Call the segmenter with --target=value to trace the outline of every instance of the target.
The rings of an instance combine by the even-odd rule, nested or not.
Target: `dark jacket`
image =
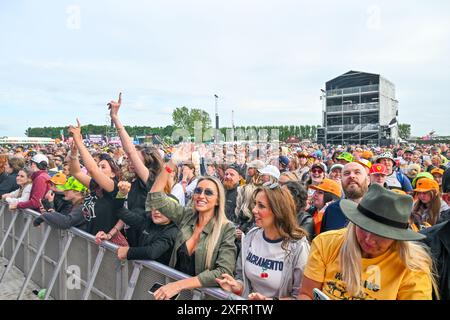
[[[237,184],[236,188],[229,190],[225,190],[226,194],[226,203],[225,212],[227,217],[231,222],[236,223],[237,219],[235,212],[236,208],[237,198],[238,192],[238,186]]]
[[[312,215],[309,213],[304,211],[298,213],[297,216],[298,225],[308,233],[308,240],[311,242],[315,235],[314,226],[314,221]]]
[[[71,202],[64,199],[64,194],[55,193],[54,201],[53,202],[55,210],[55,211],[59,212],[63,214],[68,214],[71,212],[73,205]]]
[[[441,297],[442,300],[450,300],[450,221],[446,221],[446,222],[438,224],[420,231],[420,232],[428,237],[423,241],[431,250],[431,252],[439,278],[438,284]]]
[[[35,227],[39,225],[44,221],[54,228],[59,229],[69,229],[72,227],[77,227],[86,232],[86,221],[84,215],[82,211],[83,207],[82,205],[77,205],[72,207],[72,210],[67,214],[63,214],[59,212],[45,212],[35,219],[33,223]]]
[[[325,210],[322,221],[321,228],[321,233],[332,230],[337,230],[343,228],[345,228],[348,223],[348,219],[346,217],[343,213],[340,207],[340,199],[330,204]]]
[[[437,221],[437,224],[448,221],[449,219],[450,221],[450,209],[446,210],[441,212],[439,217]]]
[[[125,222],[125,223],[139,232],[138,246],[130,247],[127,256],[127,260],[155,260],[161,263],[168,265],[170,260],[175,241],[179,231],[175,224],[171,222],[166,225],[155,225],[150,217],[137,209],[132,211],[125,208],[120,208],[117,214],[119,219]]]
[[[0,196],[11,192],[15,190],[19,189],[19,187],[16,182],[17,173],[13,173],[9,175],[5,172],[3,172],[0,176]]]

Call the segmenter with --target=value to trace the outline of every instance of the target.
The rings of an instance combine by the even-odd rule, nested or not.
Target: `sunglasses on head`
[[[198,187],[194,189],[194,194],[198,195],[202,195],[200,194],[204,193],[206,197],[210,197],[214,195],[214,193],[211,189],[207,188],[204,189],[200,187]]]
[[[276,188],[279,188],[280,186],[280,184],[276,182],[274,183],[267,182],[263,184],[263,188],[264,187],[268,188],[272,190]]]

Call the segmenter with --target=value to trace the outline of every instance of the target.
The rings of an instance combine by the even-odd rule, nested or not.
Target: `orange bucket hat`
[[[342,195],[342,191],[341,187],[336,181],[326,178],[324,179],[323,179],[322,183],[317,186],[310,186],[308,187],[315,190],[319,190],[324,192],[328,192],[333,194],[340,198]]]
[[[421,178],[423,179],[418,180],[416,184],[416,188],[412,191],[417,192],[427,192],[433,190],[439,191],[439,187],[438,183],[434,180],[427,178]]]

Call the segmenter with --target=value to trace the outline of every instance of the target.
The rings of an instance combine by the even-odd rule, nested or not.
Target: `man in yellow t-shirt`
[[[416,233],[408,228],[408,220],[412,207],[413,200],[410,196],[397,194],[378,185],[372,185],[367,194],[363,198],[359,205],[347,200],[342,200],[340,204],[342,210],[350,222],[348,228],[322,233],[314,239],[304,274],[302,288],[299,295],[299,299],[312,299],[312,289],[317,288],[323,291],[330,299],[341,300],[409,300],[432,299],[432,291],[431,259],[426,251],[420,245],[410,241],[422,239],[422,235]]]

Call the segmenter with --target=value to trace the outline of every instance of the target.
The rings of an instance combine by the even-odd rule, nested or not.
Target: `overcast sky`
[[[46,126],[65,126],[74,123],[77,116],[83,124],[92,123],[102,125],[107,123],[106,103],[117,98],[119,90],[123,92],[122,121],[128,125],[166,126],[172,123],[171,111],[178,106],[204,108],[214,119],[214,93],[219,96],[218,103],[222,126],[231,126],[231,110],[235,111],[235,125],[290,125],[321,124],[321,110],[320,89],[325,87],[325,82],[350,70],[378,73],[394,83],[399,104],[399,123],[411,123],[413,135],[424,135],[433,129],[440,135],[450,135],[449,121],[450,95],[450,1],[322,1],[246,0],[112,1],[57,1],[43,0],[39,1],[0,1],[0,136],[23,136],[27,127]]]

